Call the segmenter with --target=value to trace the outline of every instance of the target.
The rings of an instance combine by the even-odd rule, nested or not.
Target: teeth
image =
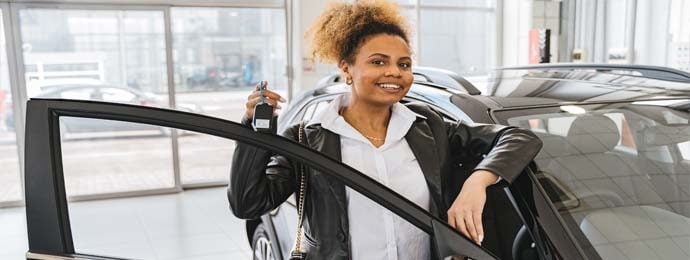
[[[383,83],[385,84],[378,84],[380,87],[388,89],[397,89],[402,88],[401,86],[393,84]]]

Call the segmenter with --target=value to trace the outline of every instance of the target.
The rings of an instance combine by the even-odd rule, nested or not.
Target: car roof
[[[538,65],[500,68],[495,70],[489,82],[487,94],[467,93],[463,78],[451,72],[429,68],[415,69],[415,82],[407,97],[444,103],[439,106],[459,106],[458,102],[465,102],[470,99],[490,110],[530,108],[568,104],[611,103],[647,100],[672,99],[687,99],[690,95],[690,73],[662,67],[632,65],[586,64],[551,64],[547,65]],[[332,75],[322,79],[316,89],[308,91],[296,99],[296,105],[312,97],[349,92],[349,86],[341,82],[340,75]],[[452,79],[454,83],[449,86],[447,79]],[[452,73],[449,77],[442,73]],[[429,73],[429,71],[437,71],[440,73]]]
[[[637,100],[649,100],[687,98],[690,96],[690,73],[661,67],[628,65],[569,64],[558,64],[554,65],[546,65],[526,66],[497,69],[488,87],[487,96],[501,108],[532,107],[570,103],[582,104],[591,103],[622,102]]]

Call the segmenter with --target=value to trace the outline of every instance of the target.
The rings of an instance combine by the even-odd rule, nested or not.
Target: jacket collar
[[[414,121],[405,135],[406,140],[417,160],[423,173],[431,193],[433,201],[432,206],[433,211],[433,205],[441,205],[441,168],[438,151],[432,130],[426,120],[427,118],[414,112],[406,106],[398,103],[401,110],[408,111],[418,117]],[[339,116],[338,110],[341,103],[346,97],[341,96],[337,98],[321,113],[315,116],[313,120],[307,124],[307,133],[309,142],[311,147],[338,161],[342,161],[340,141],[339,135],[323,127],[323,124],[327,124]],[[347,208],[346,194],[344,185],[332,178],[327,178],[329,183],[329,188],[333,193],[340,208],[346,212]],[[327,111],[332,108],[329,114]]]
[[[315,115],[307,124],[307,126],[318,124],[320,124],[327,129],[333,129],[338,128],[337,125],[342,118],[338,112],[349,103],[351,94],[349,92],[344,94],[340,95],[330,102],[326,108]],[[427,118],[413,111],[406,106],[400,103],[395,103],[391,109],[391,123],[399,123],[400,125],[395,127],[402,126],[419,118],[425,119]],[[398,137],[402,138],[405,134],[404,132]],[[337,132],[335,133],[342,134]],[[392,121],[396,120],[396,122]],[[407,128],[409,128],[408,124]]]

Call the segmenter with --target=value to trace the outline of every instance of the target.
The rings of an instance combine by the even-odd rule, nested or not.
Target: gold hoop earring
[[[348,85],[352,85],[353,83],[353,82],[352,78],[348,77],[347,76],[346,83]]]

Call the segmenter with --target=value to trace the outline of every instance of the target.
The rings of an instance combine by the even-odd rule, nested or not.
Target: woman
[[[338,97],[306,126],[307,143],[310,147],[343,162],[379,181],[437,216],[447,219],[448,223],[478,244],[483,240],[482,212],[486,199],[486,188],[500,180],[512,181],[533,158],[541,147],[541,142],[528,131],[495,125],[467,125],[462,122],[447,124],[438,113],[425,106],[406,106],[399,103],[409,90],[413,81],[411,52],[407,27],[395,4],[383,1],[357,1],[353,3],[331,4],[310,29],[312,38],[311,45],[314,57],[326,62],[337,63],[352,93]],[[428,259],[432,256],[429,236],[339,182],[314,170],[308,170],[304,230],[309,259]],[[238,142],[235,153],[228,196],[234,214],[242,218],[257,218],[280,205],[297,189],[298,163],[289,161],[285,158]],[[453,171],[460,162],[485,155],[464,183],[442,182],[460,173]],[[249,96],[243,123],[249,125],[253,107],[262,99],[257,90]],[[265,90],[264,95],[276,109],[284,99],[276,93]],[[297,125],[282,133],[286,138],[296,139]],[[453,185],[463,186],[459,194],[452,194]]]

